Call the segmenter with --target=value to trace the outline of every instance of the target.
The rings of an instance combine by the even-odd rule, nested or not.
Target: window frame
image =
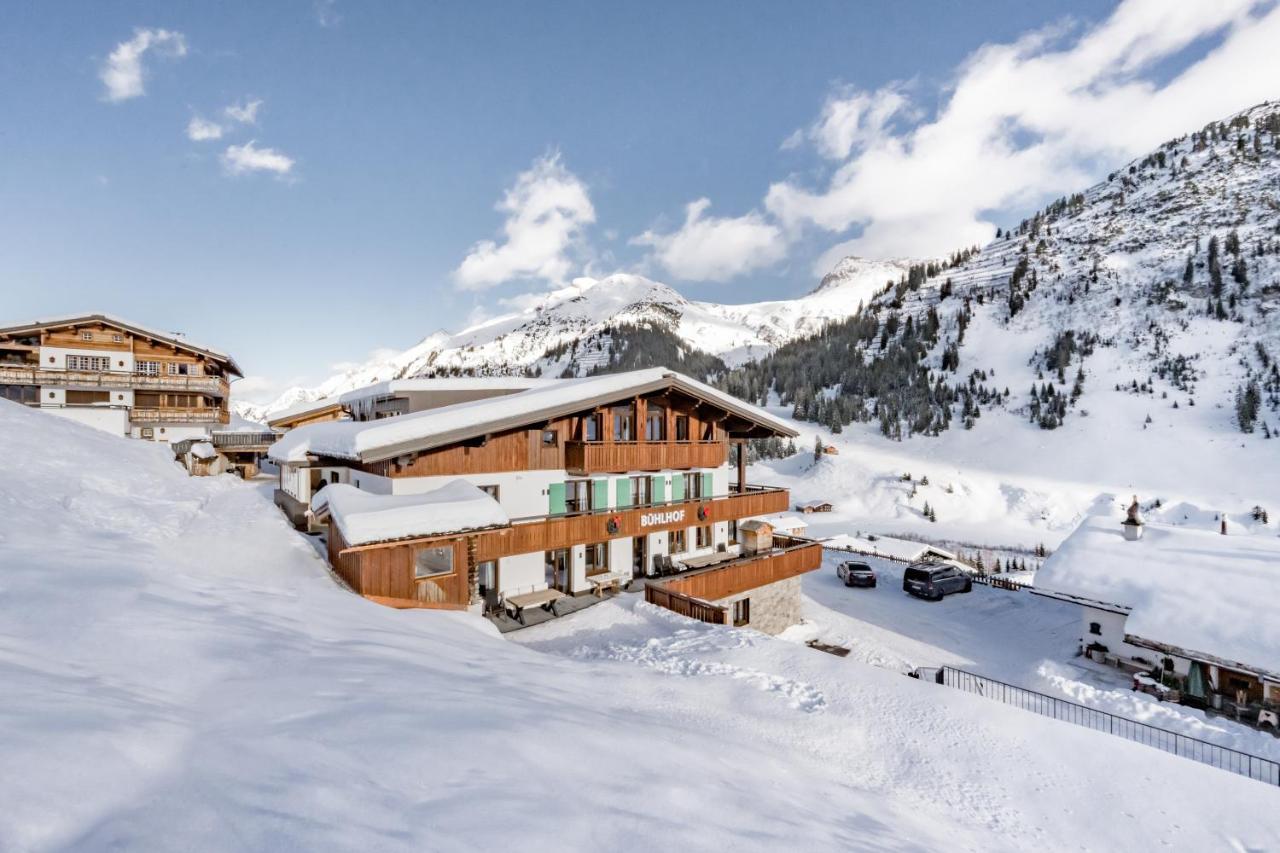
[[[750,596],[734,601],[731,615],[733,627],[743,627],[750,624]]]
[[[414,553],[414,581],[431,580],[444,577],[449,577],[456,574],[456,563],[453,546],[449,544],[444,546],[430,546],[416,549]],[[447,554],[449,566],[448,570],[439,570],[429,571],[424,573],[423,556],[434,552]]]

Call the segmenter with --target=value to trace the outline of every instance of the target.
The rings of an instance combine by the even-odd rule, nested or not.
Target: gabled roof
[[[547,385],[560,380],[523,377],[491,376],[487,377],[456,377],[400,379],[377,382],[345,392],[309,401],[300,402],[270,414],[266,422],[271,425],[294,420],[371,398],[418,392],[492,392],[496,395],[506,392],[511,393]]]
[[[518,429],[600,406],[668,389],[711,403],[770,433],[794,437],[798,434],[790,425],[760,409],[695,380],[661,367],[579,379],[553,380],[518,393],[467,402],[381,420],[362,422],[338,421],[306,425],[291,431],[271,449],[271,459],[284,462],[304,462],[309,455],[370,462],[391,458],[402,454],[435,448],[505,430]]]
[[[225,364],[228,372],[238,376],[244,376],[232,357],[224,352],[197,344],[180,335],[170,332],[162,332],[106,314],[96,313],[63,316],[6,327],[0,327],[0,336],[7,336],[53,328],[84,325],[95,323],[112,326],[139,336],[161,341],[186,350],[212,358]]]

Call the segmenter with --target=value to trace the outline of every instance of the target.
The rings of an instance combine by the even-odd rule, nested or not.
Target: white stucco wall
[[[546,577],[545,556],[541,551],[499,558],[498,589],[504,595],[513,595],[535,591],[547,588]]]
[[[128,423],[126,410],[117,408],[85,406],[73,406],[71,407],[47,407],[42,411],[77,422],[123,437],[128,436]]]

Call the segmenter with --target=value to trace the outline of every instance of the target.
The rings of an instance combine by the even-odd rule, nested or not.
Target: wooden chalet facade
[[[179,336],[157,332],[104,315],[92,314],[0,328],[0,397],[64,416],[113,433],[136,438],[170,442],[205,435],[229,422],[229,380],[242,374],[233,359],[226,354],[191,344]]]
[[[384,421],[317,424],[289,432],[271,452],[282,471],[277,501],[297,523],[311,521],[307,509],[316,490],[339,483],[384,496],[424,494],[460,478],[492,496],[510,521],[502,527],[351,545],[330,518],[328,546],[331,565],[356,592],[391,606],[494,609],[513,596],[547,590],[569,595],[590,594],[601,578],[624,582],[653,575],[667,560],[705,563],[700,593],[724,599],[793,580],[821,563],[819,546],[748,555],[741,552],[736,530],[739,519],[786,510],[790,503],[787,490],[746,486],[743,465],[731,472],[730,446],[751,438],[793,434],[790,427],[759,410],[670,371],[651,370],[594,379],[544,382],[523,392],[424,411]],[[452,572],[419,573],[420,555],[432,549],[446,549]],[[769,614],[757,608],[760,622]]]

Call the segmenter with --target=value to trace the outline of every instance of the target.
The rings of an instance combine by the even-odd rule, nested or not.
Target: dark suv
[[[936,601],[940,600],[947,594],[958,592],[968,593],[972,588],[972,580],[964,572],[950,565],[933,563],[917,563],[910,565],[903,573],[903,590],[912,595]]]

